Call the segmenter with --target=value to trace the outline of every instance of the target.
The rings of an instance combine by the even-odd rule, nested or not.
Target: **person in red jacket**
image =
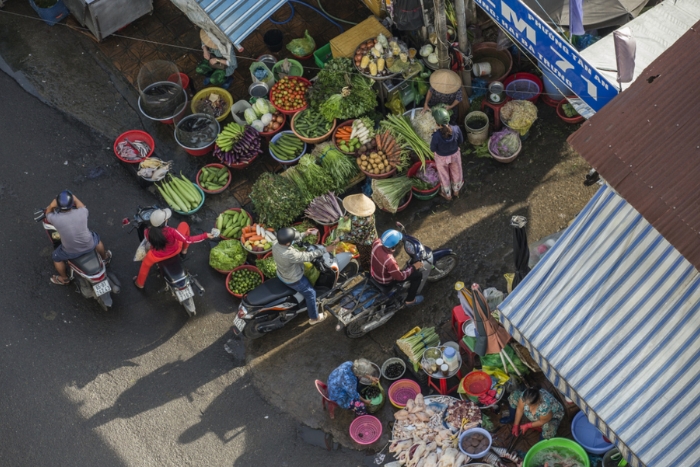
[[[416,295],[421,283],[423,279],[423,274],[421,271],[423,263],[419,261],[413,264],[404,270],[400,269],[394,256],[394,251],[402,239],[402,234],[396,230],[391,229],[383,233],[380,239],[375,240],[372,245],[371,260],[371,272],[372,278],[381,284],[388,285],[394,282],[398,282],[409,281],[409,287],[405,305],[410,306],[423,302],[423,295]]]
[[[135,286],[143,288],[151,267],[156,263],[175,256],[178,254],[186,255],[190,244],[196,243],[215,237],[210,233],[205,233],[194,236],[189,236],[190,230],[189,225],[185,222],[181,222],[176,229],[168,226],[167,221],[172,215],[171,210],[166,208],[153,211],[150,218],[151,227],[145,233],[146,238],[151,245],[150,249],[143,260],[139,272],[138,276],[134,277]]]

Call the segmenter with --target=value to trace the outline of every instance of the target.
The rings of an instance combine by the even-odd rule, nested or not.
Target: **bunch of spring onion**
[[[347,156],[335,148],[330,148],[325,153],[321,161],[322,166],[335,182],[333,189],[341,194],[349,184],[352,179],[359,173],[357,164]]]
[[[381,122],[381,127],[391,132],[403,149],[407,150],[411,149],[416,153],[424,168],[426,159],[432,159],[433,155],[430,149],[429,144],[420,137],[412,127],[407,117],[390,114],[387,118]]]
[[[337,222],[343,215],[343,211],[340,207],[335,194],[336,193],[330,192],[313,199],[305,211],[305,216],[321,224],[332,224]]]
[[[303,176],[301,172],[299,171],[298,166],[292,166],[285,170],[280,175],[292,181],[297,187],[303,199],[305,204],[308,204],[313,198],[307,186]]]
[[[395,213],[407,194],[408,195],[412,188],[412,180],[404,176],[385,179],[372,179],[372,200],[382,209],[391,213]]]
[[[415,364],[420,362],[426,348],[437,347],[440,343],[439,337],[435,331],[434,327],[424,328],[420,331],[412,336],[402,339],[396,341],[397,345],[406,356]]]

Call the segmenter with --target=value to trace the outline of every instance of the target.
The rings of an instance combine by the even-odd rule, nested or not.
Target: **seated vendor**
[[[532,429],[542,432],[541,439],[549,439],[555,437],[558,427],[564,416],[564,409],[562,405],[552,394],[541,388],[536,387],[512,392],[509,398],[511,416],[501,419],[501,423],[513,423],[512,434],[516,436],[523,434]],[[522,424],[524,418],[528,421]]]
[[[327,384],[329,399],[345,409],[352,409],[356,415],[364,415],[367,413],[365,405],[369,403],[369,401],[361,397],[358,391],[358,387],[359,379],[369,380],[373,383],[378,381],[378,377],[373,376],[375,369],[369,361],[361,357],[353,362],[349,361],[342,364],[330,373]]]

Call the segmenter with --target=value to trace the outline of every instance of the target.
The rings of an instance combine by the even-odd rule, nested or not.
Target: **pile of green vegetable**
[[[241,209],[241,211],[239,212],[232,210],[225,211],[216,218],[216,228],[220,230],[222,237],[227,238],[237,239],[241,237],[243,227],[251,225],[251,220],[245,210]]]
[[[338,193],[342,193],[349,184],[358,174],[359,170],[354,158],[351,158],[334,148],[331,148],[326,151],[324,156],[321,161],[322,166],[330,176],[334,183],[332,190]]]
[[[284,133],[274,142],[270,142],[269,145],[270,150],[274,156],[283,161],[290,161],[296,159],[303,152],[304,143],[296,136],[290,133]]]
[[[211,166],[204,166],[201,173],[199,176],[198,182],[201,187],[206,190],[213,191],[221,190],[228,182],[230,177],[230,171],[225,167],[221,167],[219,168]]]
[[[331,176],[318,164],[315,156],[311,154],[306,154],[299,160],[298,169],[302,175],[306,186],[309,191],[309,194],[313,197],[319,196],[327,192],[332,189],[335,183]]]
[[[576,110],[573,105],[569,103],[566,103],[562,105],[562,110],[567,118],[572,118],[577,117],[580,115],[579,114]]]
[[[426,159],[432,159],[433,154],[428,143],[421,138],[416,132],[411,125],[408,117],[400,116],[389,114],[386,119],[379,124],[382,128],[388,130],[403,150],[413,150],[420,160],[424,168]]]
[[[434,327],[424,328],[414,335],[404,339],[397,340],[396,343],[399,348],[414,364],[419,364],[426,348],[435,347],[439,345],[440,341],[439,337],[435,331]]]
[[[184,176],[174,177],[169,173],[169,181],[163,181],[160,185],[156,184],[158,190],[169,206],[179,213],[187,213],[198,207],[202,201],[202,194],[194,184]]]
[[[247,255],[238,239],[233,239],[220,241],[218,245],[211,249],[209,261],[210,266],[221,271],[229,271],[241,265],[245,262]]]
[[[383,179],[372,179],[372,198],[377,205],[381,209],[391,213],[395,213],[411,190],[413,185],[412,179],[410,179],[405,176]]]
[[[292,124],[295,132],[306,138],[317,138],[322,136],[329,132],[331,128],[331,121],[326,120],[320,113],[311,109],[307,109],[295,115]]]
[[[256,260],[256,267],[262,272],[264,276],[268,279],[276,277],[276,264],[274,259],[271,255],[270,257]]]
[[[258,215],[261,223],[273,229],[277,229],[291,225],[295,219],[302,214],[306,206],[304,199],[293,181],[285,177],[267,172],[263,172],[255,183],[249,196]]]
[[[321,112],[328,121],[338,118],[343,120],[360,117],[372,111],[377,105],[377,95],[372,86],[373,82],[356,73],[352,61],[347,58],[335,58],[326,63],[325,67],[318,73],[316,81],[307,92],[306,99],[310,108]]]
[[[249,292],[262,283],[260,276],[257,272],[247,269],[241,269],[231,274],[228,284],[229,289],[234,293],[241,295]]]
[[[246,123],[254,128],[259,132],[263,132],[265,127],[271,124],[273,119],[273,115],[277,111],[267,99],[258,98],[252,106],[244,111],[244,116]]]

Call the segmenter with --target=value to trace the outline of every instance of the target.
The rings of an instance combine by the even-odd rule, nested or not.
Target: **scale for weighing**
[[[504,85],[498,81],[494,81],[488,85],[488,101],[494,104],[499,104],[505,102],[506,96]]]

